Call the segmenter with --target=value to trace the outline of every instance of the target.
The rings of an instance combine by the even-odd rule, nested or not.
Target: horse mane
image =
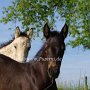
[[[0,49],[12,43],[15,39],[14,35],[13,37],[12,35],[12,39],[1,44],[0,45]],[[27,37],[27,34],[24,32],[26,31],[22,32],[21,32],[19,37]]]

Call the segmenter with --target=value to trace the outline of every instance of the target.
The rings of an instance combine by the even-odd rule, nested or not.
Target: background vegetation
[[[89,85],[87,76],[86,75],[83,82],[80,81],[80,79],[77,83],[77,84],[72,83],[68,84],[66,83],[62,84],[62,83],[59,85],[58,90],[90,90],[89,87],[90,89],[90,85]]]
[[[3,8],[3,16],[1,20],[0,21],[6,23],[10,22],[10,21],[15,23],[19,22],[22,23],[22,27],[26,29],[27,27],[34,26],[35,29],[34,30],[37,34],[38,38],[41,31],[42,30],[41,27],[47,22],[52,26],[55,28],[55,24],[56,20],[65,20],[69,27],[69,34],[71,38],[72,36],[72,40],[69,40],[68,44],[72,46],[72,47],[81,46],[86,49],[90,49],[90,0],[12,0],[12,5]]]

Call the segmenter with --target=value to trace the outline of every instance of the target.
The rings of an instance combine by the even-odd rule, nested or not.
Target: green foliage
[[[10,22],[11,21],[15,22],[17,21],[21,22],[23,27],[26,28],[31,25],[34,25],[36,29],[35,32],[38,33],[43,29],[39,28],[42,27],[47,21],[51,25],[55,27],[55,20],[59,18],[61,16],[63,18],[65,18],[67,25],[68,23],[69,29],[69,34],[73,39],[67,43],[73,47],[80,46],[80,45],[84,47],[86,49],[90,49],[90,18],[90,1],[88,0],[13,0],[12,3],[12,5],[7,7],[3,9],[3,13],[4,15],[2,19],[0,21],[6,23]],[[57,13],[57,16],[54,15]]]

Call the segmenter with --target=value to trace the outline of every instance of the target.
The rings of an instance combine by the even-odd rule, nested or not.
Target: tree
[[[67,25],[68,23],[69,29],[69,35],[73,38],[67,43],[73,47],[80,46],[80,45],[84,47],[86,49],[90,49],[90,24],[89,26],[90,20],[90,2],[89,0],[85,1],[87,0],[13,0],[12,3],[12,5],[7,7],[3,9],[3,12],[5,15],[0,21],[6,23],[12,21],[16,22],[17,21],[21,22],[23,27],[26,28],[31,25],[35,25],[34,26],[39,29],[34,30],[36,31],[38,35],[41,30],[40,27],[43,26],[43,24],[47,22],[54,26],[55,28],[55,24],[56,20],[57,19],[61,16],[63,18],[65,18]],[[57,12],[57,16],[56,14]]]

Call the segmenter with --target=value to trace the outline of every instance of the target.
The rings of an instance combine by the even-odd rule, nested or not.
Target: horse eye
[[[14,46],[15,49],[18,47]]]
[[[30,50],[31,46],[30,47],[29,45],[28,50]]]
[[[61,50],[65,50],[65,48],[63,44],[61,47]]]

